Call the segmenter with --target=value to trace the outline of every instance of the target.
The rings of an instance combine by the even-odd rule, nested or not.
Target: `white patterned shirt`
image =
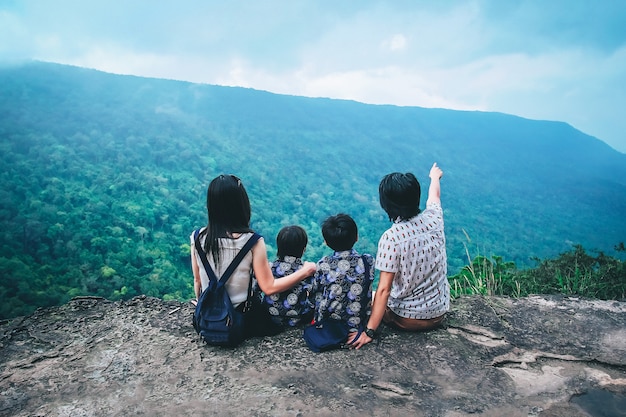
[[[430,319],[440,316],[449,310],[450,290],[447,278],[447,260],[442,206],[438,203],[427,204],[426,210],[411,219],[394,223],[380,238],[376,258],[376,270],[395,273],[387,305],[390,309],[400,317],[416,319]]]

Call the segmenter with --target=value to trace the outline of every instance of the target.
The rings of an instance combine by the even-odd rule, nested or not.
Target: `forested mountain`
[[[441,185],[451,274],[468,262],[465,245],[471,254],[500,255],[522,266],[531,264],[531,257],[552,257],[576,244],[613,254],[612,247],[626,239],[626,155],[564,123],[530,120],[506,114],[361,104],[351,101],[294,97],[253,90],[111,74],[62,65],[35,62],[0,67],[0,300],[0,318],[26,313],[35,306],[58,304],[77,294],[100,295],[112,299],[142,294],[183,299],[192,296],[192,278],[189,268],[189,234],[206,223],[205,195],[208,182],[219,173],[234,173],[244,180],[252,201],[253,227],[265,237],[273,258],[276,232],[286,224],[300,224],[309,232],[310,244],[305,257],[314,261],[326,252],[320,232],[320,223],[326,216],[344,211],[354,217],[359,227],[358,251],[375,253],[378,237],[390,224],[378,202],[378,182],[389,171],[414,172],[422,184],[424,204],[430,167],[435,160],[445,172]]]

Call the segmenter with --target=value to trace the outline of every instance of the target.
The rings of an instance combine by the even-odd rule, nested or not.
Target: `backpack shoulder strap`
[[[200,257],[209,278],[209,287],[212,287],[217,284],[224,285],[245,256],[261,237],[258,233],[254,233],[237,254],[222,276],[218,279],[215,273],[209,263],[205,253],[199,241],[199,229],[194,232],[195,237],[194,241],[196,249]]]
[[[202,262],[209,279],[209,289],[216,285],[219,280],[218,279],[209,263],[205,253],[200,243],[199,238],[199,234],[200,230],[198,228],[194,233],[194,242],[196,250]]]
[[[258,233],[253,233],[253,234],[244,245],[230,264],[222,276],[220,277],[219,282],[220,284],[224,285],[229,278],[245,256],[251,249],[261,237]]]

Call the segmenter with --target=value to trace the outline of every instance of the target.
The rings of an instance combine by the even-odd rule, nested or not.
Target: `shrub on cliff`
[[[456,297],[469,294],[500,295],[519,297],[535,294],[558,294],[579,296],[589,298],[622,300],[626,298],[626,262],[600,252],[594,256],[586,252],[582,245],[575,245],[571,250],[560,254],[557,258],[542,260],[534,258],[537,265],[533,268],[518,270],[514,262],[505,261],[499,256],[486,257],[481,255],[477,256],[457,274],[449,277],[452,295]],[[615,249],[619,252],[625,252],[624,244],[620,243]]]

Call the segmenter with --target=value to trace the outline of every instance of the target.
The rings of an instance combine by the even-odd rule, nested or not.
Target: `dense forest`
[[[113,299],[143,294],[166,298],[187,299],[193,294],[189,262],[189,234],[206,223],[205,194],[210,179],[224,172],[241,177],[252,201],[253,227],[266,238],[271,257],[275,256],[275,236],[282,225],[299,224],[307,230],[310,242],[305,258],[315,261],[327,252],[319,226],[326,216],[344,211],[354,217],[359,227],[358,251],[375,254],[378,237],[390,224],[378,202],[378,183],[387,172],[414,172],[422,184],[424,204],[430,167],[435,160],[444,170],[442,189],[450,274],[459,272],[468,262],[468,254],[498,255],[520,266],[532,266],[532,259],[552,257],[577,245],[622,257],[611,248],[626,239],[626,155],[564,123],[530,120],[504,114],[361,104],[349,101],[277,95],[257,90],[115,75],[70,66],[33,62],[0,66],[0,294],[0,318],[26,314],[38,306],[55,305],[77,295],[97,295]]]

